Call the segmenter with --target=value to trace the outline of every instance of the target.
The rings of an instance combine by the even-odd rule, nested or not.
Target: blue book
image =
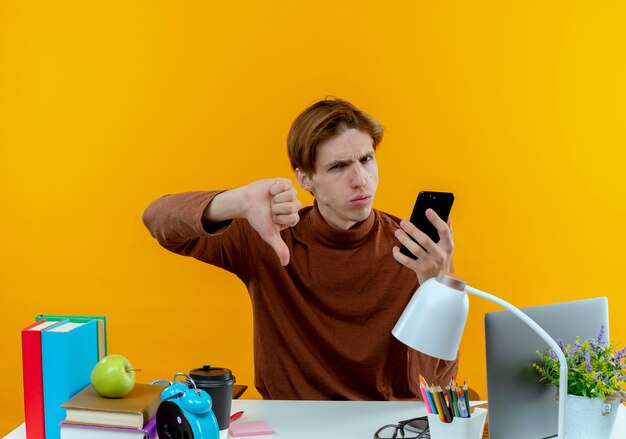
[[[106,316],[96,316],[74,315],[43,314],[42,314],[36,315],[36,321],[44,320],[47,321],[64,321],[66,320],[72,322],[83,323],[92,320],[98,320],[98,338],[99,360],[108,355],[107,338],[107,320]]]
[[[93,368],[98,361],[98,345],[97,324],[96,319],[85,323],[67,322],[56,325],[41,332],[43,389],[45,421],[45,439],[60,439],[60,432],[59,423],[65,419],[65,409],[60,406],[81,390],[90,384],[90,375]]]

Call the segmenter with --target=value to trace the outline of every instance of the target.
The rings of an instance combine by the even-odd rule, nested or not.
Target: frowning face
[[[320,212],[328,224],[337,229],[346,230],[367,218],[371,213],[374,197],[378,183],[378,170],[372,138],[368,134],[356,129],[349,129],[318,146],[314,172],[308,175],[296,168],[296,176],[301,187],[310,192],[315,196]]]

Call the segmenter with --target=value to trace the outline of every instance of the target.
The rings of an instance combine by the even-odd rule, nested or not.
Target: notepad
[[[273,429],[267,424],[263,421],[251,421],[243,422],[237,421],[231,425],[229,430],[231,436],[236,437],[244,437],[253,436],[270,435],[274,434]]]

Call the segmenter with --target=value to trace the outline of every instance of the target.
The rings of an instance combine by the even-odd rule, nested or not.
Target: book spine
[[[75,439],[96,438],[100,439],[111,438],[155,439],[157,439],[156,422],[151,426],[146,425],[143,429],[120,428],[96,425],[75,424],[64,422],[59,423],[60,431],[60,439]]]
[[[65,410],[61,405],[89,384],[91,371],[98,361],[96,321],[89,321],[67,332],[53,332],[46,330],[42,333],[42,365],[45,423],[45,439],[60,439],[60,432],[59,423],[64,419],[66,414]]]
[[[145,439],[157,439],[156,417],[155,415],[154,417],[147,422],[143,429],[145,433]]]
[[[24,410],[26,434],[27,438],[34,438],[41,439],[45,438],[44,413],[43,388],[41,341],[41,331],[36,331],[22,330],[22,356],[23,376],[24,398]]]

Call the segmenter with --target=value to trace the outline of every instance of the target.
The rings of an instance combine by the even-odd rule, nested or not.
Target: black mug
[[[232,390],[235,379],[231,370],[225,368],[213,367],[205,365],[200,368],[193,369],[189,372],[189,376],[195,383],[198,389],[202,389],[208,393],[212,400],[212,410],[216,417],[220,431],[229,429],[232,398]]]

